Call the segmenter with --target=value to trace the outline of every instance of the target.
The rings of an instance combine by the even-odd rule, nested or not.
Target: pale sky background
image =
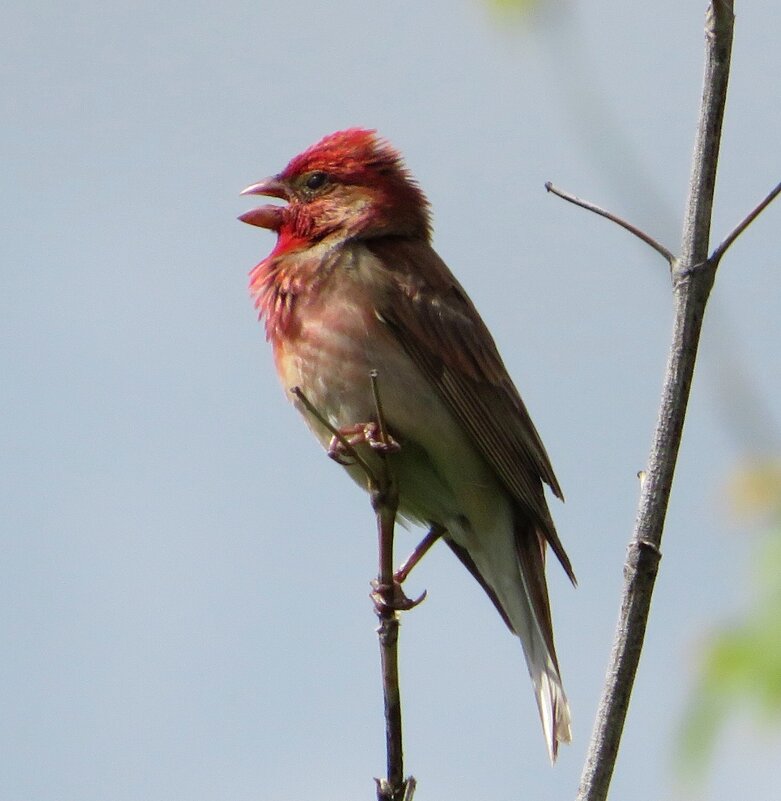
[[[666,263],[620,229],[544,193],[546,179],[621,212],[677,250],[701,80],[704,1],[560,3],[517,26],[475,0],[454,2],[30,2],[0,13],[1,186],[0,401],[0,799],[4,801],[339,801],[375,797],[371,777],[384,771],[384,749],[375,621],[366,593],[375,567],[373,521],[368,502],[322,453],[286,402],[246,291],[247,273],[273,247],[273,236],[234,221],[251,203],[237,193],[328,132],[353,125],[376,127],[400,149],[434,205],[435,245],[465,285],[491,328],[548,448],[568,501],[552,508],[581,584],[573,591],[554,562],[549,572],[560,660],[573,711],[575,741],[550,769],[520,648],[476,584],[445,548],[437,548],[408,582],[411,595],[428,588],[428,601],[403,619],[401,650],[408,770],[418,777],[420,801],[573,799],[613,636],[624,557],[655,417],[672,319]],[[708,317],[665,537],[653,615],[614,783],[613,798],[634,801],[682,797],[671,776],[676,736],[702,636],[749,602],[747,532],[729,521],[723,486],[742,457],[772,443],[781,393],[779,207],[776,203],[733,248],[721,268]],[[781,173],[779,6],[740,1],[714,226],[716,242],[775,184]],[[702,799],[777,798],[779,737],[738,719],[721,739]],[[768,417],[739,396],[726,360],[737,360],[769,408]],[[400,532],[401,557],[419,536]]]

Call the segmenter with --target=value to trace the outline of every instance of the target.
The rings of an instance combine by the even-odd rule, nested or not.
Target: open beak
[[[282,224],[285,211],[285,206],[268,204],[250,210],[240,215],[238,219],[246,223],[271,230],[278,231]],[[272,176],[249,186],[241,191],[240,195],[255,195],[273,197],[285,200],[289,199],[289,192],[285,184],[276,176]]]

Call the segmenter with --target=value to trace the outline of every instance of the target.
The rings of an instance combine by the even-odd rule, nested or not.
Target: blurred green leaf
[[[768,521],[766,532],[759,540],[753,575],[753,601],[741,620],[722,626],[704,642],[698,680],[685,716],[679,751],[679,772],[689,778],[698,778],[708,764],[718,735],[728,717],[741,713],[749,715],[757,724],[767,727],[781,724],[781,472],[777,463],[741,471],[730,491],[734,509],[740,516],[763,517]]]
[[[505,13],[510,12],[524,14],[532,10],[540,4],[540,0],[489,0],[489,5],[493,7],[498,11]]]
[[[762,518],[781,520],[781,462],[772,459],[743,466],[737,471],[727,488],[729,501],[734,515],[741,519],[749,521],[753,519]]]

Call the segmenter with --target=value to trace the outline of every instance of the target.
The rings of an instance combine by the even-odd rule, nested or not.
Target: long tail
[[[529,523],[517,518],[512,532],[503,526],[481,539],[484,544],[490,543],[493,547],[473,549],[472,553],[448,536],[446,541],[455,554],[486,591],[510,630],[521,640],[538,707],[550,760],[555,763],[559,742],[571,742],[571,723],[569,705],[562,685],[554,643],[550,608],[545,578],[545,538]]]
[[[571,742],[571,721],[569,707],[562,683],[555,649],[549,600],[545,578],[545,554],[546,540],[532,526],[517,523],[515,534],[515,546],[528,609],[512,627],[522,642],[530,675],[533,683],[537,702],[551,762],[555,761],[559,742]]]

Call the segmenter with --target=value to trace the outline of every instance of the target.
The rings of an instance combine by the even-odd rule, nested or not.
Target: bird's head
[[[242,214],[239,219],[250,224],[273,230],[294,240],[317,241],[334,234],[343,238],[367,238],[389,235],[429,237],[430,218],[426,198],[404,165],[398,152],[371,130],[353,128],[328,135],[292,160],[281,173],[247,187],[241,194],[275,197],[286,201],[287,205],[264,205]]]

